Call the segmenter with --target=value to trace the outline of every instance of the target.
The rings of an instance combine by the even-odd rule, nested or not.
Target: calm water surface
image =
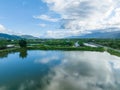
[[[7,54],[1,53],[0,56],[0,90],[120,90],[120,57],[114,56],[106,52],[102,52],[74,51],[44,51],[34,50],[32,51],[26,51]]]

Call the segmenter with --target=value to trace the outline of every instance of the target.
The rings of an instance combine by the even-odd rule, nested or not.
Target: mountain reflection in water
[[[76,51],[29,51],[24,55],[28,55],[27,56],[24,61],[22,60],[21,62],[21,58],[17,57],[19,55],[18,53],[7,55],[9,56],[3,59],[0,59],[0,90],[120,90],[120,57],[114,56],[106,52],[100,53],[102,52],[92,52],[82,51],[84,52]]]

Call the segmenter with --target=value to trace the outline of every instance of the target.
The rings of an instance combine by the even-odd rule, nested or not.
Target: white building
[[[8,48],[12,48],[16,46],[11,44],[6,46]]]

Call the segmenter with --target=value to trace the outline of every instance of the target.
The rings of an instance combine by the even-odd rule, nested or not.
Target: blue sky
[[[4,27],[16,33],[31,34],[35,35],[39,35],[49,29],[54,30],[58,28],[59,28],[59,22],[52,22],[44,20],[37,19],[33,18],[33,16],[44,15],[42,14],[55,17],[59,17],[60,16],[55,13],[56,12],[49,11],[49,9],[46,4],[47,3],[45,3],[40,0],[11,0],[13,1],[9,0],[0,0],[0,24],[4,25]]]
[[[109,28],[120,28],[120,20],[119,22],[120,14],[120,4],[119,6],[120,0],[0,0],[0,32],[4,33],[19,34],[28,34],[40,37],[49,37],[58,38],[70,36],[76,36],[84,34],[91,33],[97,30],[103,30]]]

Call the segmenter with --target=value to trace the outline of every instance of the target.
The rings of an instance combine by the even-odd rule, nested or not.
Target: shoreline
[[[91,47],[85,47],[87,46],[81,47],[54,47],[56,46],[52,47],[54,46],[49,47],[51,46],[47,47],[49,46],[45,46],[43,47],[29,47],[23,48],[17,47],[13,48],[9,48],[1,50],[0,49],[0,53],[12,53],[19,52],[23,50],[54,50],[67,51],[93,51],[102,52],[106,51],[112,55],[119,56],[120,58],[120,52],[115,51],[111,49],[106,50],[102,47],[96,47],[98,48],[93,47],[95,48]]]

